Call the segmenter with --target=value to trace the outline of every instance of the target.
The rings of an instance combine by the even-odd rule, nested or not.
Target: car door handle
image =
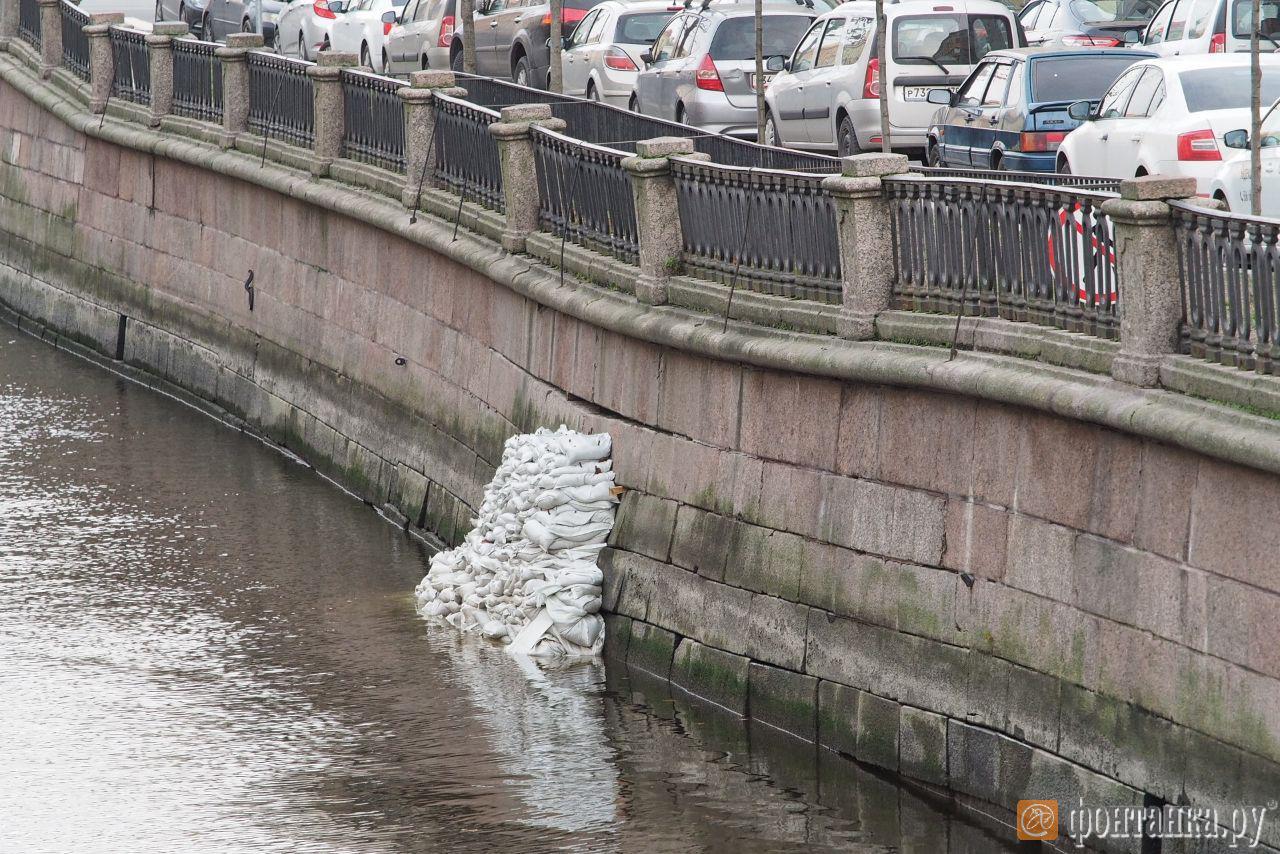
[[[999,123],[999,119],[997,118],[992,118],[988,120],[988,123],[993,126],[997,125]]]
[[[494,22],[490,22],[489,27],[491,28],[495,28],[499,25],[497,21],[492,21]]]
[[[1104,134],[1099,137],[1099,141],[1105,142],[1109,140],[1109,134]]]
[[[1143,140],[1141,136],[1135,136],[1130,138],[1131,143],[1132,142],[1139,143]]]

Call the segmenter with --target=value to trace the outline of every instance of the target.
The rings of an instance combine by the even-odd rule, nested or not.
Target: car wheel
[[[601,99],[599,94],[593,81],[589,81],[586,92],[587,99],[592,101],[599,102]]]
[[[372,68],[372,63],[370,53],[367,44],[362,43],[359,53],[359,59],[361,67]]]
[[[378,73],[386,73],[388,66],[388,57],[385,49],[383,49],[381,53],[381,66]]]
[[[1060,174],[1068,175],[1073,174],[1069,162],[1065,158],[1058,161],[1057,172]]]
[[[837,132],[837,148],[839,156],[844,157],[860,154],[863,150],[860,145],[851,118],[847,115],[842,115]]]
[[[677,104],[675,112],[675,120],[677,123],[684,124],[686,123],[686,111],[683,104]]]
[[[451,70],[456,73],[460,73],[464,72],[464,62],[462,50],[460,50],[454,54],[451,60]]]
[[[513,74],[513,81],[519,85],[528,87],[533,85],[533,81],[531,64],[526,56],[521,56],[514,67]]]
[[[783,145],[771,112],[766,112],[764,127],[764,137],[763,142],[765,145],[777,147]]]
[[[242,27],[241,32],[248,33],[254,32],[253,27],[252,21],[247,17],[242,20]]]
[[[628,104],[628,111],[635,113],[639,113],[638,100],[636,96],[632,94],[629,99]]]
[[[926,149],[926,165],[935,168],[940,168],[945,166],[942,160],[939,146],[935,140],[930,139]]]
[[[308,62],[310,58],[308,48],[305,37],[305,33],[303,31],[299,31],[297,44],[298,54],[301,59]]]
[[[157,1],[155,6],[154,21],[159,22],[164,21],[164,15],[161,2]],[[179,14],[179,19],[181,19],[181,14]]]
[[[1000,152],[994,151],[991,155],[990,161],[992,165],[992,169],[996,171],[1009,171],[1009,168]]]
[[[209,15],[206,12],[202,17],[200,27],[201,33],[201,37],[204,41],[211,42],[216,40]]]
[[[428,70],[429,64],[428,57],[424,54],[421,58],[421,70]]]

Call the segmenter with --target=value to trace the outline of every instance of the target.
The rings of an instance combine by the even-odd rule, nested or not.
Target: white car
[[[1249,52],[1251,39],[1252,0],[1170,0],[1160,8],[1144,31],[1142,46],[1162,56],[1194,54]],[[1261,50],[1268,52],[1280,50],[1280,5],[1274,0],[1266,0],[1261,5],[1262,10],[1260,36]]]
[[[277,20],[274,45],[277,52],[288,55],[295,55],[305,60],[312,60],[315,54],[329,47],[332,26],[344,10],[347,0],[292,0],[281,11]]]
[[[1249,131],[1243,127],[1226,133],[1224,144],[1237,154],[1220,167],[1211,182],[1209,194],[1227,206],[1230,213],[1251,214],[1251,181],[1252,167],[1248,151]],[[1261,165],[1262,173],[1262,216],[1280,219],[1280,102],[1275,102],[1265,115],[1262,125]]]
[[[637,75],[643,64],[641,57],[648,50],[669,19],[683,7],[666,2],[621,2],[617,0],[606,0],[587,13],[566,41],[562,56],[563,85],[565,94],[585,97],[625,107],[635,86]]]
[[[353,53],[359,57],[360,64],[381,72],[387,68],[387,38],[406,4],[406,0],[357,0],[333,25],[331,36],[332,49],[336,52]]]
[[[1136,63],[1117,78],[1095,109],[1090,101],[1072,103],[1067,113],[1082,123],[1063,140],[1058,150],[1057,171],[1120,178],[1156,174],[1196,178],[1198,193],[1209,195],[1212,181],[1224,159],[1234,159],[1239,153],[1223,145],[1223,134],[1249,125],[1250,57],[1244,54],[1167,57]],[[1266,104],[1280,98],[1280,55],[1263,55],[1262,97]]]

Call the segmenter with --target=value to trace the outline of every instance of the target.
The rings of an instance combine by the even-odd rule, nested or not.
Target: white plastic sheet
[[[416,590],[420,612],[444,620],[464,632],[474,632],[511,646],[512,651],[540,657],[598,655],[604,643],[604,624],[600,615],[602,574],[596,562],[612,528],[618,497],[610,457],[612,444],[608,434],[582,434],[564,427],[513,436],[505,443],[502,461],[485,492],[478,516],[460,546],[433,556],[429,571]]]

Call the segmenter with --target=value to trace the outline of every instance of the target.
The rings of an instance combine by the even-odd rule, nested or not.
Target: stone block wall
[[[1280,786],[1280,477],[1052,412],[1063,371],[1044,371],[1041,409],[1009,406],[997,389],[982,397],[759,367],[727,350],[721,359],[652,342],[645,331],[670,309],[649,309],[630,331],[606,328],[554,309],[498,280],[555,277],[529,260],[467,236],[463,262],[378,225],[396,203],[354,194],[341,211],[211,169],[77,131],[7,81],[0,88],[0,303],[49,335],[136,367],[295,451],[370,502],[456,543],[511,433],[556,424],[612,433],[618,481],[628,488],[605,560],[610,656],[755,720],[864,761],[1007,808],[1024,796],[1102,805],[1141,804],[1144,797],[1225,807],[1273,801]],[[1101,407],[1114,389],[1091,378]],[[243,284],[254,271],[253,311]],[[1280,846],[1278,824],[1263,839]]]

